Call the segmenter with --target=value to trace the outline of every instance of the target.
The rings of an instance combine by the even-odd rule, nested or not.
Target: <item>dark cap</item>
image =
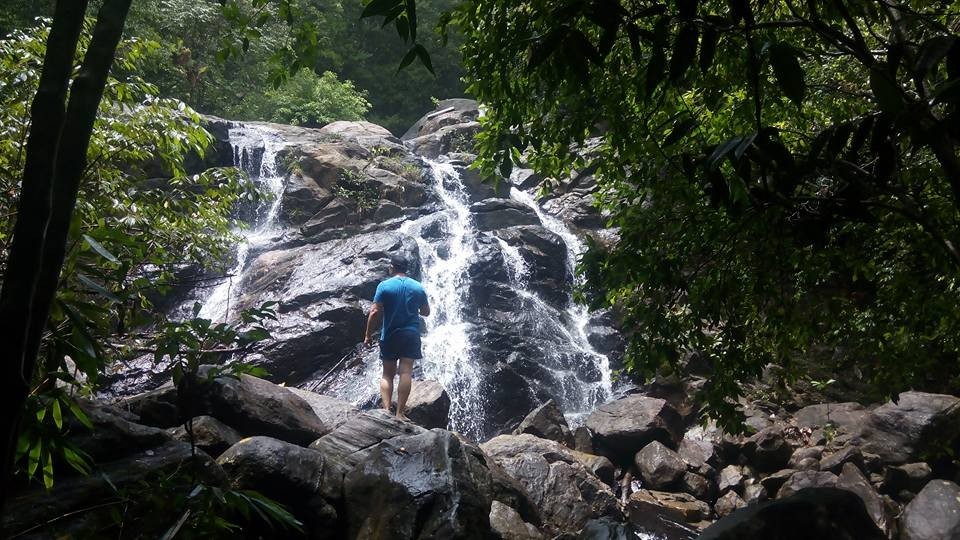
[[[407,259],[399,255],[395,255],[390,257],[390,263],[394,271],[400,273],[406,273],[408,270],[408,263]]]

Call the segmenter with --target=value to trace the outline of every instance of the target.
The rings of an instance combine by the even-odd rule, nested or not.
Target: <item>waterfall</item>
[[[439,381],[452,396],[450,426],[457,431],[476,437],[481,431],[483,400],[478,388],[481,378],[477,364],[471,361],[472,349],[468,333],[469,325],[463,318],[467,268],[475,252],[474,243],[476,231],[473,226],[465,188],[456,170],[448,163],[428,162],[433,187],[444,209],[438,218],[444,235],[443,242],[435,243],[424,237],[424,220],[407,221],[400,231],[415,238],[420,252],[421,280],[427,293],[432,313],[426,320],[427,332],[423,339],[424,359],[421,366],[424,377]]]
[[[217,285],[202,304],[199,317],[225,322],[229,317],[230,306],[237,292],[236,286],[245,267],[251,249],[264,245],[278,230],[277,218],[279,211],[284,184],[283,173],[277,170],[277,154],[285,146],[282,138],[273,130],[259,126],[243,125],[230,128],[228,135],[233,152],[233,164],[247,173],[265,195],[255,210],[249,227],[235,231],[240,237],[236,254],[236,262],[227,274],[227,278]]]
[[[580,425],[587,415],[599,405],[609,400],[613,395],[613,388],[610,370],[609,359],[594,348],[588,340],[587,327],[590,322],[590,313],[586,306],[575,302],[572,295],[564,311],[564,318],[570,322],[559,326],[562,334],[566,339],[565,346],[581,354],[583,359],[593,363],[594,372],[599,374],[599,380],[592,382],[580,382],[585,388],[569,388],[568,384],[561,385],[561,389],[566,394],[558,396],[565,409],[568,421],[573,425]],[[576,271],[577,262],[586,250],[584,242],[572,232],[568,226],[559,219],[545,213],[531,194],[513,187],[510,192],[511,198],[526,205],[536,214],[544,228],[557,235],[565,245],[567,254],[566,267],[571,276],[574,276],[574,287],[582,286],[582,278]],[[504,257],[512,257],[507,251]]]

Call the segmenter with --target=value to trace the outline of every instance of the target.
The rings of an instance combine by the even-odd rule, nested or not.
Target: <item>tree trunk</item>
[[[0,511],[5,503],[20,421],[36,366],[42,333],[54,298],[65,255],[66,241],[80,183],[86,164],[86,156],[95,118],[129,8],[131,0],[106,0],[100,9],[92,40],[79,73],[71,88],[69,105],[63,109],[88,0],[58,0],[41,75],[40,85],[31,110],[31,132],[28,142],[16,224],[0,299],[0,333],[6,352],[0,375],[0,392],[4,413],[0,422],[4,444],[0,467]]]

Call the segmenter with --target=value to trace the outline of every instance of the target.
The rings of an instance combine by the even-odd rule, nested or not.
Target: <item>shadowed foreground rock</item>
[[[749,507],[733,513],[717,522],[704,531],[698,540],[802,540],[819,539],[842,540],[882,540],[886,538],[867,514],[859,497],[851,492],[829,488],[810,488],[786,498]]]
[[[453,433],[441,430],[433,431],[384,441],[371,451],[365,460],[346,476],[344,490],[351,538],[370,539],[456,538],[467,539],[494,539],[489,518],[492,500],[491,475],[483,462],[475,457]]]

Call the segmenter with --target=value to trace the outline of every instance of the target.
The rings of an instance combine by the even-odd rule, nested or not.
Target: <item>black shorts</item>
[[[401,358],[422,359],[421,340],[419,332],[410,330],[399,330],[393,332],[384,340],[380,340],[380,356],[382,360],[396,360]]]

